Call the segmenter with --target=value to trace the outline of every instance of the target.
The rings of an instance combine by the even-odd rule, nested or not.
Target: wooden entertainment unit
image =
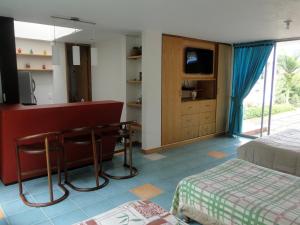
[[[225,132],[229,99],[229,94],[231,66],[231,46],[229,45],[170,35],[163,35],[162,66],[162,145],[168,145],[192,139],[200,139],[204,137]],[[187,47],[213,50],[213,72],[210,74],[186,74],[184,68],[184,52]],[[197,92],[196,97],[192,98],[192,91]]]

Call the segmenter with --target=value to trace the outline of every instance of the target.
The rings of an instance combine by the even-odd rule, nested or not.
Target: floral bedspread
[[[122,205],[118,207],[87,220],[82,222],[76,223],[76,225],[188,225],[169,213],[159,206],[149,201],[132,201],[134,202],[129,202]]]
[[[300,225],[300,178],[295,176],[283,173],[256,165],[246,161],[238,159],[234,159],[202,173],[185,178],[178,185],[173,201],[171,211],[175,215],[182,214],[205,225],[211,224],[218,225],[274,225]]]

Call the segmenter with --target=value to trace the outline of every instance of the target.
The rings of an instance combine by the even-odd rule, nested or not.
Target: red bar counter
[[[99,101],[97,102],[71,103],[65,104],[43,105],[34,106],[12,105],[1,105],[0,108],[0,163],[1,161],[0,170],[1,179],[4,184],[9,184],[17,181],[16,164],[15,139],[19,137],[31,135],[38,133],[53,131],[59,131],[79,127],[102,125],[110,123],[115,123],[120,121],[123,103],[115,101]],[[28,155],[25,154],[21,156],[21,162],[23,171],[29,171],[33,173],[28,178],[44,175],[46,174],[46,163],[44,155]],[[81,146],[76,148],[67,145],[66,150],[67,157],[71,167],[76,167],[87,164],[91,162],[91,148],[88,146]],[[111,159],[112,157],[115,144],[115,140],[107,137],[103,142],[103,149],[104,159]],[[57,163],[52,161],[54,165]]]

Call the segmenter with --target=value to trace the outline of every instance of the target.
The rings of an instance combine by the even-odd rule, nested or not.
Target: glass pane
[[[243,134],[258,137],[267,133],[268,129],[268,118],[271,92],[271,88],[273,57],[273,50],[270,55],[267,63],[260,77],[246,98],[245,98],[243,103],[244,107],[243,129],[242,132]],[[264,115],[262,118],[262,113]]]
[[[290,41],[288,42],[281,42],[277,44],[276,65],[276,72],[274,80],[274,85],[273,102],[272,111],[271,126],[270,133],[272,134],[290,128],[300,128],[300,41]]]

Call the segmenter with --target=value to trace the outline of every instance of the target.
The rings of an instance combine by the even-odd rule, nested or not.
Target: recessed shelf
[[[131,125],[131,128],[134,130],[141,130],[142,129],[142,125],[138,123]]]
[[[143,56],[141,55],[137,55],[135,56],[129,56],[126,58],[131,59],[139,59]]]
[[[127,83],[134,84],[141,84],[142,81],[140,80],[127,80]]]
[[[190,75],[192,76],[182,76],[182,80],[197,80],[202,81],[200,80],[207,81],[215,81],[216,79],[215,77],[211,77],[210,75],[210,77],[206,76],[196,76]]]
[[[198,98],[197,97],[194,101],[192,97],[184,97],[186,98],[182,98],[181,101],[182,102],[193,102],[200,101],[211,100],[215,100],[215,98],[200,98],[202,97]]]
[[[20,69],[19,67],[18,71],[22,71],[35,72],[51,72],[54,70],[50,69],[38,69],[30,68],[26,68]]]
[[[52,55],[38,54],[23,53],[18,53],[15,55],[20,56],[24,56],[39,57],[52,57]]]
[[[141,103],[133,102],[129,102],[128,101],[127,106],[131,107],[140,108],[142,107],[142,104]]]

